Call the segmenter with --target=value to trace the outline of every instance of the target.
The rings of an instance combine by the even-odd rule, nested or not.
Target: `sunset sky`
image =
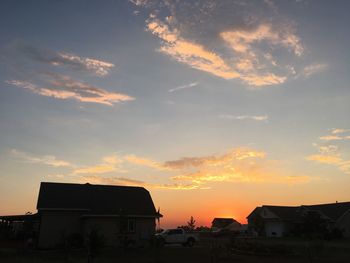
[[[5,1],[0,6],[0,214],[20,214],[35,210],[40,181],[143,186],[150,191],[157,209],[163,214],[162,227],[172,227],[183,224],[193,215],[199,225],[209,225],[213,217],[233,217],[244,224],[247,215],[258,205],[294,205],[350,201],[350,16],[350,1],[293,0],[287,1],[262,0],[258,1],[229,0],[217,1],[114,1],[110,0],[96,1]]]

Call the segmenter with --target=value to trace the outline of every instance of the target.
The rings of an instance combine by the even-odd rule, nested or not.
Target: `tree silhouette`
[[[189,221],[187,222],[187,226],[190,231],[193,231],[195,228],[196,219],[195,221],[193,217],[194,216],[191,216]]]

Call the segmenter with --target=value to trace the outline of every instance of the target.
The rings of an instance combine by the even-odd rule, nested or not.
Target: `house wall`
[[[81,212],[59,211],[40,211],[41,221],[39,231],[38,247],[43,249],[47,248],[51,248],[55,247],[64,241],[64,237],[66,237],[74,233],[80,233],[80,218]]]
[[[340,218],[336,224],[336,226],[340,229],[344,230],[343,234],[344,236],[345,237],[350,238],[350,210],[349,210]]]
[[[128,231],[121,233],[120,217],[95,217],[81,218],[82,212],[56,211],[41,211],[41,221],[39,233],[38,246],[39,248],[44,249],[53,248],[60,244],[63,244],[64,238],[74,234],[80,234],[85,240],[92,229],[96,229],[99,234],[103,236],[103,241],[106,246],[116,246],[120,245],[121,240],[126,236],[129,240],[133,240],[137,244],[148,243],[155,232],[155,218],[125,218],[135,221],[135,228],[133,232],[128,232]]]
[[[266,236],[269,237],[282,237],[285,233],[287,231],[286,226],[283,222],[273,221],[271,222],[265,222],[265,228]]]
[[[275,219],[279,217],[275,215],[277,214],[275,214],[267,208],[265,207],[264,207],[259,211],[259,215],[263,218],[268,219]]]
[[[156,227],[155,219],[153,218],[138,218],[136,221],[136,225],[137,237],[138,241],[143,242],[148,242],[152,237],[155,233]]]
[[[118,240],[119,228],[120,230],[119,218],[113,217],[108,217],[110,218],[104,217],[105,218],[97,217],[93,217],[89,218],[86,218],[82,219],[82,235],[84,239],[86,239],[88,235],[92,230],[96,230],[100,236],[101,235],[103,237],[103,241],[105,245],[115,244],[119,242]]]
[[[135,220],[135,230],[132,232],[129,231],[121,232],[120,218],[116,217],[92,217],[83,219],[82,228],[82,234],[85,238],[91,230],[96,229],[99,234],[103,236],[104,244],[107,246],[119,246],[124,238],[131,240],[136,244],[147,243],[151,238],[155,232],[155,218],[125,218],[125,220]]]

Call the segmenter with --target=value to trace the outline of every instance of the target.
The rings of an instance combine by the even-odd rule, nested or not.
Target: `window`
[[[120,221],[120,233],[131,233],[135,232],[136,226],[135,219],[127,219],[125,218]]]
[[[135,220],[133,219],[128,219],[128,232],[135,232]]]
[[[169,230],[168,235],[175,235],[182,234],[182,230],[180,229],[172,229],[174,230]]]

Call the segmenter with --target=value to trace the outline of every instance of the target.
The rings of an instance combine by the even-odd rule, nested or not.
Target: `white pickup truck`
[[[191,233],[186,232],[185,230],[181,228],[176,228],[178,229],[169,229],[165,230],[160,233],[156,234],[156,237],[161,244],[161,245],[168,244],[182,244],[183,246],[187,246],[192,247],[195,243],[199,241],[199,238],[197,234]]]

